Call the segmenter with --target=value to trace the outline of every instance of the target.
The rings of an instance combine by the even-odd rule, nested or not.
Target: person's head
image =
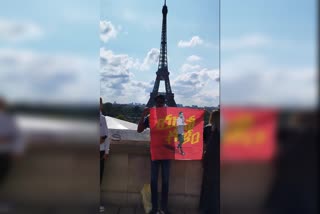
[[[101,97],[100,98],[100,111],[102,111],[103,107],[103,101]]]
[[[164,107],[165,103],[165,96],[160,94],[159,96],[158,94],[155,98],[155,106],[158,107]]]
[[[184,114],[183,116],[183,112],[179,112],[179,117],[182,118],[183,118]]]
[[[210,114],[208,124],[211,124],[212,126],[213,122],[213,114],[214,110],[210,112]]]
[[[219,109],[217,110],[213,110],[210,115],[210,123],[212,124],[213,128],[216,128],[220,130],[220,111]]]

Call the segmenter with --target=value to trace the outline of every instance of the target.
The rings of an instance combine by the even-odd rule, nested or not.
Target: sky
[[[147,103],[155,81],[158,64],[162,24],[162,7],[165,1],[159,0],[155,1],[145,0],[138,1],[130,0],[121,0],[115,1],[101,0],[101,19],[100,23],[101,39],[100,55],[101,59],[101,93],[104,99],[110,102],[125,103]],[[167,20],[167,43],[169,76],[172,90],[175,95],[176,104],[206,106],[217,106],[219,102],[219,0],[193,1],[194,0],[177,1],[167,0],[168,9]],[[165,92],[164,84],[161,80],[159,92]]]
[[[317,61],[316,57],[317,45],[317,21],[316,0],[283,0],[279,1],[273,0],[266,1],[248,0],[243,1],[221,0],[221,91],[220,93],[222,105],[265,106],[288,108],[315,108],[317,104]]]
[[[89,1],[85,0],[69,1],[60,0],[52,1],[29,0],[29,1],[10,0],[1,2],[0,16],[0,95],[6,98],[9,102],[15,103],[19,102],[72,104],[77,103],[85,104],[96,103],[100,95],[99,74],[99,2]]]
[[[0,94],[12,102],[27,101],[61,102],[66,103],[96,103],[101,93],[105,101],[124,103],[137,102],[146,103],[156,77],[160,40],[162,16],[161,12],[163,0],[95,0],[73,0],[65,1],[59,0],[46,2],[38,0],[21,1],[15,0],[1,1],[0,14]],[[316,37],[317,25],[316,0],[271,0],[267,1],[249,0],[240,1],[222,0],[219,12],[219,1],[215,0],[167,0],[168,10],[168,55],[171,86],[177,103],[186,105],[213,106],[218,105],[270,106],[283,108],[290,107],[315,108],[317,104],[317,86]],[[219,32],[221,36],[221,62],[219,70]]]

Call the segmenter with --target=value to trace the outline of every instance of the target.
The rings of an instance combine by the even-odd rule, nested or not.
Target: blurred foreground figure
[[[7,205],[3,203],[4,198],[1,192],[3,186],[6,178],[11,168],[14,158],[21,155],[23,151],[23,146],[17,126],[13,117],[7,111],[7,105],[5,99],[0,97],[0,213],[8,211]]]
[[[317,164],[317,133],[316,112],[291,112],[286,120],[286,126],[279,131],[279,151],[275,163],[275,175],[273,184],[267,202],[267,208],[271,214],[313,214],[318,213],[317,202],[317,185],[318,181]]]
[[[110,141],[108,138],[108,128],[106,120],[103,114],[102,115],[103,102],[101,97],[100,100],[100,192],[101,190],[101,186],[103,178],[104,170],[104,161],[107,160],[109,153]],[[100,212],[104,212],[105,210],[104,206],[101,203],[101,197],[100,200]]]
[[[201,193],[200,200],[200,209],[203,214],[210,214],[219,213],[220,203],[220,141],[220,110],[216,110],[210,113],[209,123],[204,129],[204,135],[205,151],[203,157],[203,176]]]

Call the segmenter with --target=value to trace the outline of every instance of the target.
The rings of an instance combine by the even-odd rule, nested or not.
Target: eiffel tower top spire
[[[161,39],[160,52],[158,68],[160,70],[168,67],[167,54],[167,17],[168,9],[166,5],[166,0],[164,2],[164,4],[162,10],[163,17],[162,22],[162,28]]]
[[[155,102],[155,98],[160,94],[165,95],[165,102],[168,106],[172,107],[176,107],[177,106],[174,99],[174,95],[172,92],[169,79],[168,63],[167,56],[167,17],[168,9],[166,4],[166,0],[164,0],[164,4],[162,10],[163,17],[162,22],[161,40],[160,51],[158,69],[156,78],[152,92],[150,93],[150,97],[147,106],[150,107],[154,106]],[[164,81],[165,85],[165,92],[159,92],[159,88],[161,80],[162,81]]]

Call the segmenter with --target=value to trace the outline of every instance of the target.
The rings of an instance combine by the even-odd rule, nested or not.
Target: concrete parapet
[[[46,143],[41,142],[30,144],[27,151],[22,159],[16,161],[4,187],[1,192],[10,198],[34,201],[44,203],[52,201],[64,203],[83,202],[93,203],[98,201],[99,195],[99,162],[98,149],[94,143],[85,143],[69,142],[59,143],[51,142],[49,138]],[[102,186],[102,198],[105,202],[123,207],[128,206],[141,206],[141,196],[140,192],[144,184],[150,183],[150,156],[148,136],[138,141],[129,139],[134,133],[130,131],[126,133],[129,138],[123,138],[119,141],[112,141],[109,159],[105,163],[105,174]],[[267,195],[272,179],[273,169],[271,163],[251,163],[227,164],[221,165],[221,205],[226,207],[238,204],[242,206],[249,205],[261,206]],[[202,177],[201,161],[172,161],[170,179],[169,206],[174,207],[194,208],[198,207]],[[159,190],[161,190],[161,173],[159,179]]]

